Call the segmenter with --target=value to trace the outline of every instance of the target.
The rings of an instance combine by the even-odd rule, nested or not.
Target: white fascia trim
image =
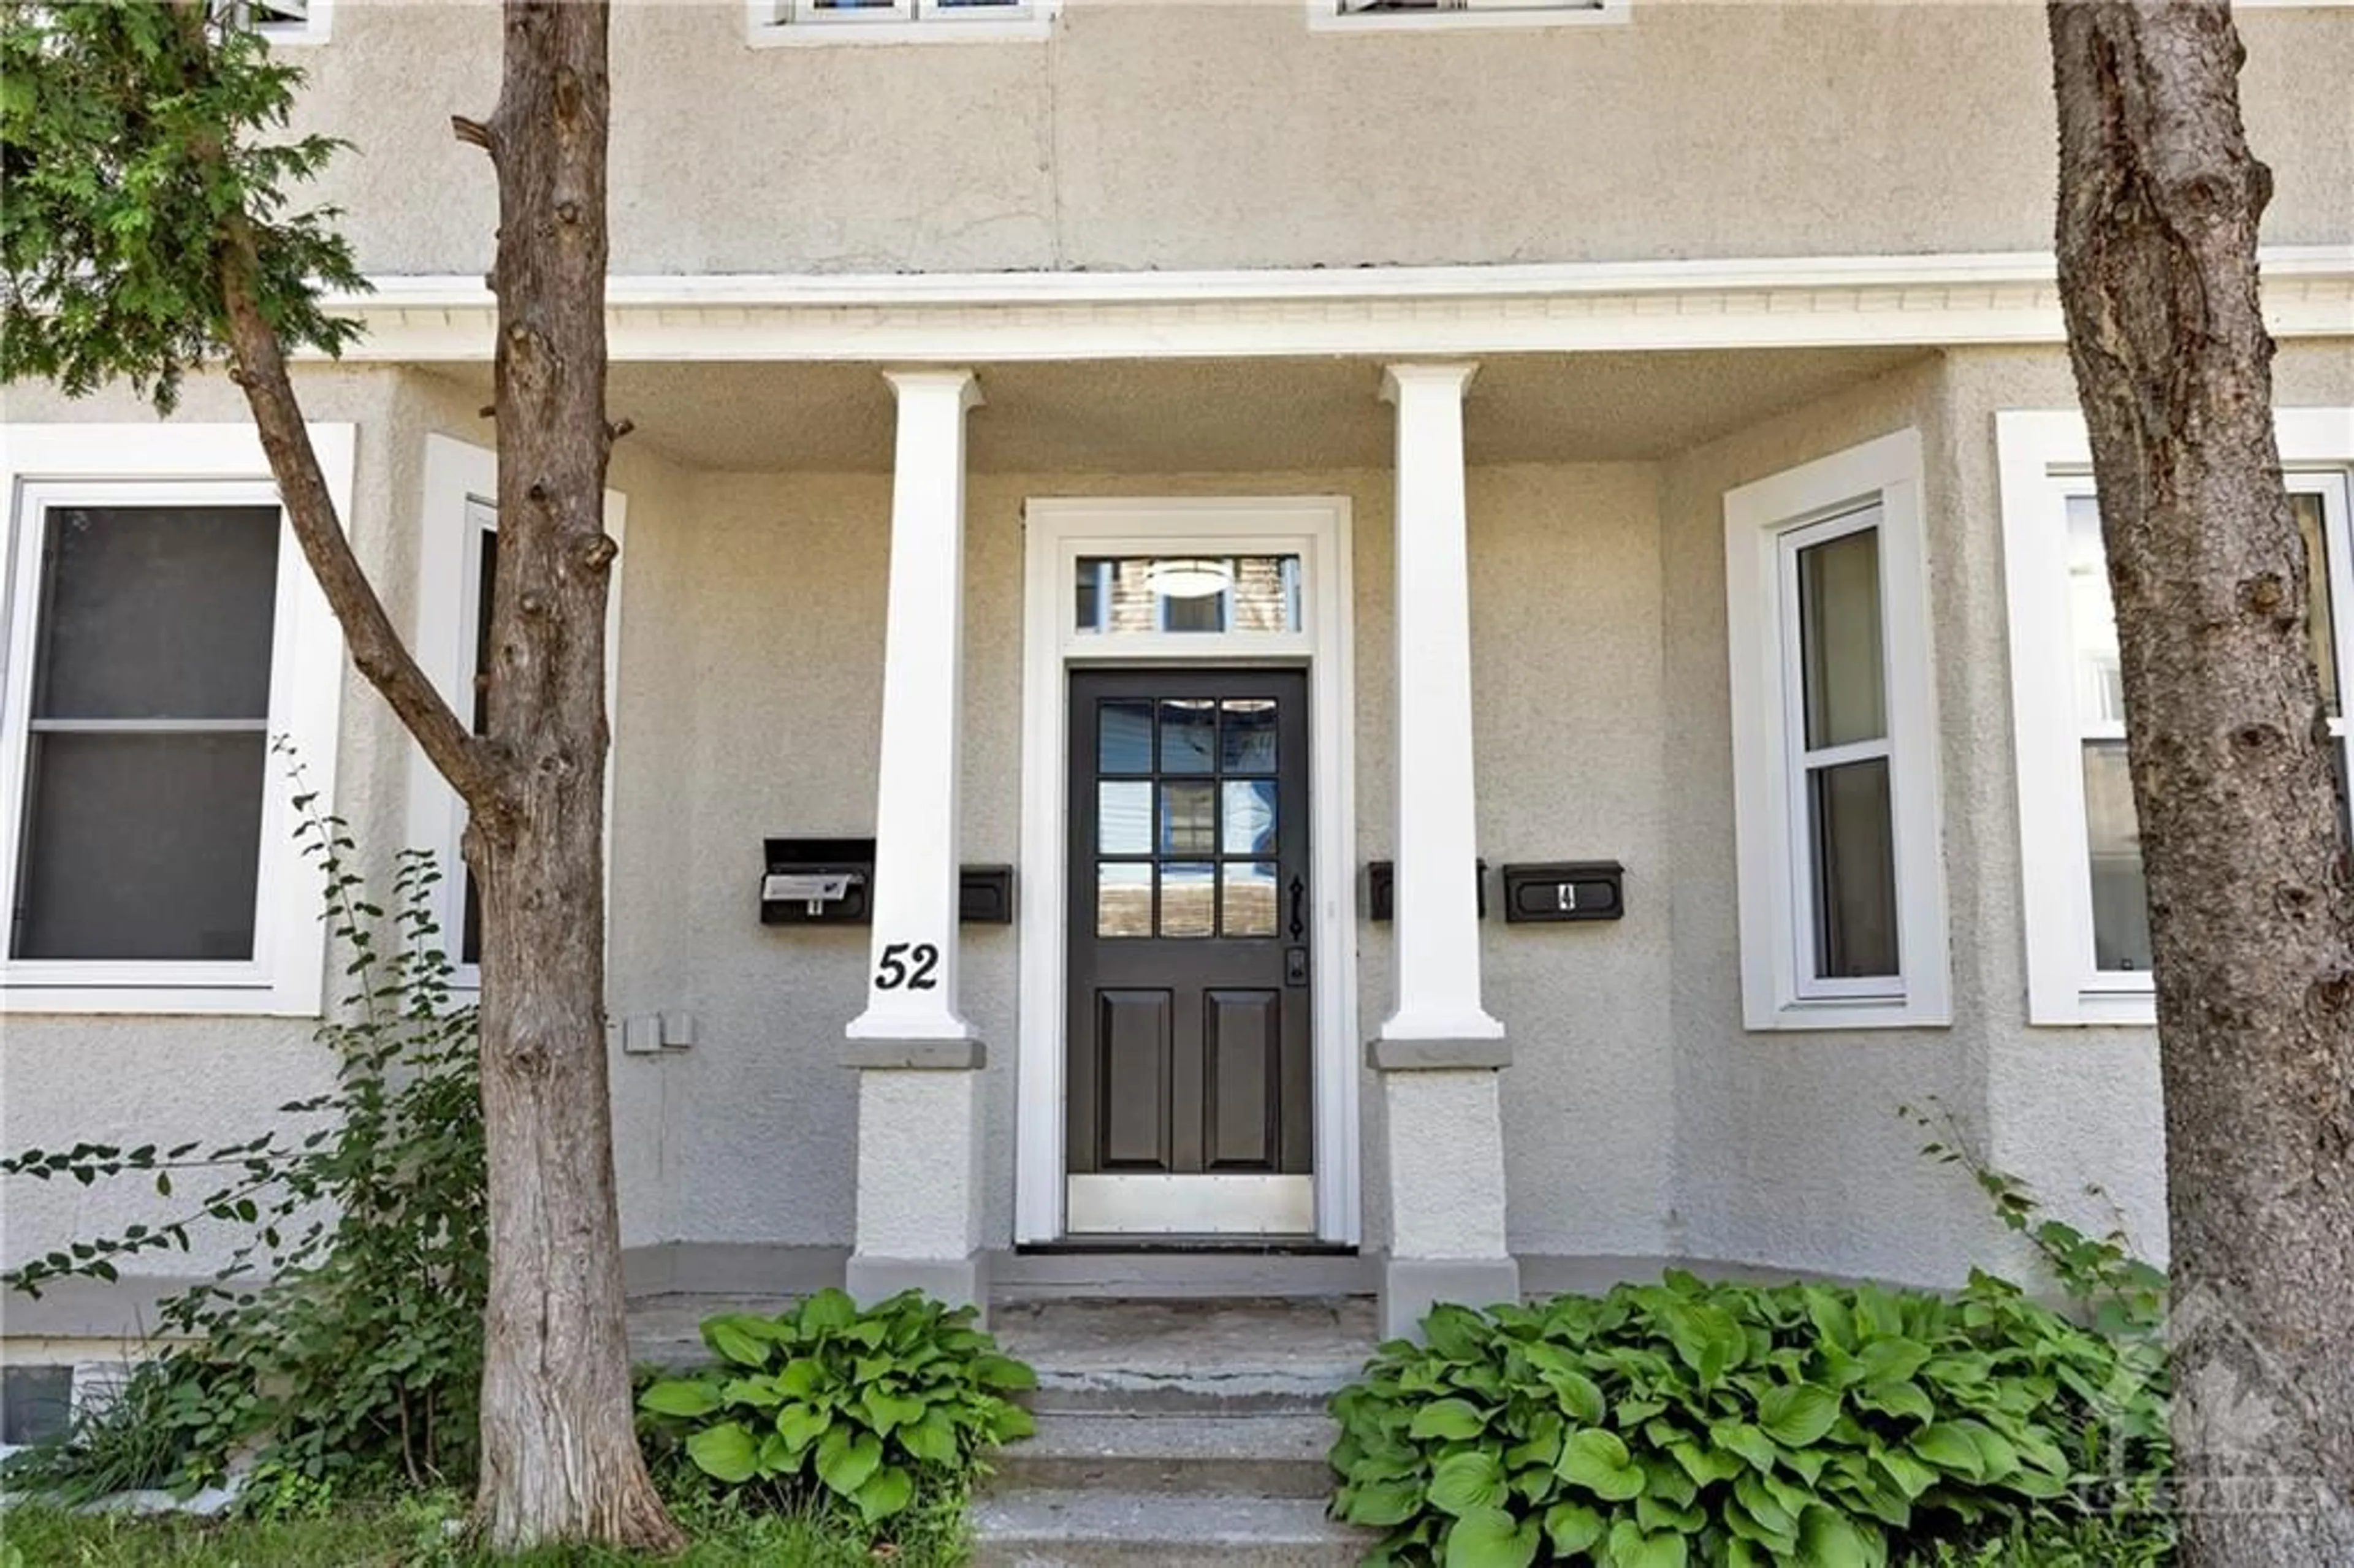
[[[1735,802],[1737,893],[1744,1028],[1758,1032],[1944,1026],[1951,1022],[1950,975],[1935,695],[1930,630],[1921,437],[1910,428],[1727,493],[1723,499],[1727,584],[1727,641]],[[1804,903],[1800,845],[1794,842],[1784,669],[1787,628],[1781,608],[1781,535],[1856,508],[1878,505],[1882,634],[1902,973],[1883,993],[1830,997],[1800,995],[1797,921]]]
[[[497,452],[435,432],[426,435],[419,522],[419,590],[411,648],[421,670],[461,720],[472,712],[477,608],[482,557],[472,522],[471,503],[478,502],[496,513]],[[441,873],[433,907],[443,946],[452,960],[451,990],[470,993],[480,990],[479,966],[459,962],[462,938],[465,874],[461,844],[467,817],[463,803],[419,747],[409,744],[406,846],[434,852]],[[610,896],[612,804],[619,742],[617,705],[624,555],[616,557],[609,582],[605,693],[609,732],[604,801],[607,893]],[[623,493],[608,488],[604,502],[604,529],[618,546],[625,543],[627,503]]]
[[[610,352],[617,360],[759,360],[905,363],[1328,355],[1408,357],[1588,350],[2031,343],[2065,340],[2052,257],[2045,252],[1435,267],[1097,273],[754,274],[615,277],[607,287]],[[398,276],[377,280],[373,293],[331,297],[329,304],[367,329],[345,357],[362,361],[489,360],[496,303],[479,277]],[[2354,332],[2354,246],[2274,247],[2262,252],[2267,323],[2276,336],[2343,336]]]
[[[29,641],[37,615],[41,540],[25,504],[27,486],[83,483],[167,486],[175,482],[249,484],[257,500],[275,498],[275,482],[255,427],[240,424],[144,423],[0,424],[0,495],[7,498],[5,592],[0,598],[6,681],[0,692],[0,886],[16,887],[26,784],[25,721],[30,700]],[[295,839],[294,788],[274,752],[266,771],[253,959],[222,963],[0,959],[0,1012],[319,1015],[324,993],[326,928],[320,918],[320,874]],[[339,627],[288,525],[281,522],[270,695],[270,734],[290,739],[304,772],[303,788],[334,811],[345,650]],[[355,425],[315,423],[307,428],[337,514],[350,522],[356,448]]]
[[[2092,914],[2084,881],[2086,845],[2081,740],[2072,685],[2052,674],[2071,667],[2065,514],[2068,492],[2091,488],[2092,450],[2081,411],[1999,410],[1996,422],[2019,821],[2028,1020],[2034,1026],[2155,1025],[2157,1002],[2151,976],[2101,973],[2092,968]],[[2274,410],[2276,439],[2284,469],[2354,469],[2354,408],[2299,408]]]

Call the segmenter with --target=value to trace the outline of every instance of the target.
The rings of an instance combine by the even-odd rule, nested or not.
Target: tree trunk
[[[2271,343],[2259,313],[2254,248],[2271,177],[2245,146],[2235,87],[2243,50],[2223,0],[2051,1],[2060,139],[2058,257],[2072,359],[2090,435],[2115,614],[2155,951],[2167,1132],[2174,1297],[2175,1430],[2186,1563],[2201,1568],[2354,1563],[2354,895],[2318,683],[2306,641],[2306,559],[2284,493],[2272,420]]]
[[[488,672],[489,742],[505,765],[492,798],[473,804],[464,848],[482,896],[482,1087],[486,1137],[490,1255],[477,1525],[493,1549],[568,1539],[674,1551],[683,1542],[651,1486],[634,1436],[604,1040],[603,795],[607,748],[605,628],[613,542],[602,529],[602,503],[610,436],[605,415],[606,156],[610,95],[606,5],[581,0],[507,0],[502,97],[488,126],[461,130],[487,147],[497,168],[502,213],[493,284],[500,302],[495,371],[500,548]]]

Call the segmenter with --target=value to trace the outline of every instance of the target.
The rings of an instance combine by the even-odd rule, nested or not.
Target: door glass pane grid
[[[1172,697],[1110,699],[1097,704],[1097,778],[1096,781],[1097,929],[1099,937],[1271,938],[1277,935],[1277,851],[1279,841],[1276,701],[1261,698],[1216,700]]]

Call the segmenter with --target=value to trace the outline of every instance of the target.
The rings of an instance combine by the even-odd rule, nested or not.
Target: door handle
[[[1303,938],[1305,930],[1304,903],[1306,889],[1304,879],[1297,874],[1289,882],[1290,911],[1288,929],[1291,938],[1296,941]]]

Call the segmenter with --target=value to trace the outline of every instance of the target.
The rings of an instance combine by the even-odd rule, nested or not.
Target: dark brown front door
[[[1067,1161],[1074,1179],[1109,1177],[1305,1177],[1312,1168],[1307,678],[1294,670],[1172,670],[1073,673],[1070,678]],[[1147,1183],[1161,1219],[1135,1228],[1205,1231],[1254,1227],[1225,1198],[1253,1184]],[[1072,1228],[1087,1229],[1075,1200]],[[1185,1218],[1198,1196],[1198,1224]]]

